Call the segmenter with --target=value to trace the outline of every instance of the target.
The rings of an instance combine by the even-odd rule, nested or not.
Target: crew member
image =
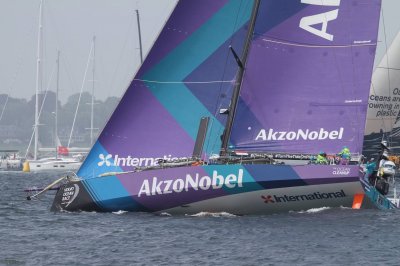
[[[378,172],[378,176],[383,177],[383,167],[388,160],[388,155],[387,151],[384,151],[381,156],[381,158],[379,164]]]
[[[318,164],[328,164],[327,156],[325,152],[321,152],[317,155],[316,162]]]
[[[349,148],[346,146],[344,146],[340,153],[338,155],[341,159],[340,158],[340,162],[343,166],[344,165],[350,164],[349,163],[351,157],[351,154]]]
[[[371,159],[367,162],[366,167],[366,172],[367,174],[371,174],[375,169],[376,167],[376,163],[374,159],[375,158],[369,158]]]

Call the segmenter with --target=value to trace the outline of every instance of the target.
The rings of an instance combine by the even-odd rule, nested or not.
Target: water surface
[[[400,211],[393,211],[334,209],[325,208],[301,212],[259,216],[235,216],[228,214],[200,214],[193,216],[176,216],[121,212],[113,213],[53,213],[49,211],[54,193],[50,192],[39,200],[27,201],[23,189],[32,186],[45,186],[58,177],[56,173],[10,173],[0,172],[0,265],[189,265],[320,265],[400,265]]]

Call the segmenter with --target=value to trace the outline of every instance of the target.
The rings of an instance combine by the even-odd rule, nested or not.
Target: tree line
[[[31,138],[35,121],[35,106],[36,98],[34,94],[29,100],[25,99],[9,97],[5,94],[0,94],[0,116],[4,108],[3,116],[0,121],[0,149],[26,149]],[[53,147],[55,142],[55,119],[56,97],[54,92],[48,91],[46,95],[42,94],[39,95],[39,108],[42,104],[42,109],[39,122],[39,142],[42,147]],[[82,93],[71,142],[71,146],[80,147],[89,147],[90,145],[91,105],[92,97],[89,92]],[[70,96],[64,104],[58,101],[58,135],[62,145],[67,145],[68,140],[72,126],[79,98],[79,93]],[[109,97],[103,101],[95,100],[94,109],[94,128],[98,128],[101,130],[118,103],[120,98],[114,97]],[[100,130],[95,130],[96,137]]]

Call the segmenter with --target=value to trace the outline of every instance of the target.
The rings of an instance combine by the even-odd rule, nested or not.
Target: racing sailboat
[[[76,175],[58,179],[63,183],[55,197],[51,210],[117,211],[121,210],[178,213],[217,212],[222,211],[238,214],[270,213],[324,207],[352,206],[356,198],[365,193],[363,185],[360,181],[360,168],[356,159],[345,165],[337,165],[333,159],[328,165],[307,164],[311,156],[322,151],[328,154],[336,154],[345,146],[351,150],[354,158],[361,154],[372,70],[376,48],[381,0],[342,1],[338,0],[256,0],[252,1],[230,0],[181,0],[177,4],[146,59]],[[361,207],[371,205],[366,196],[363,202],[358,202]]]

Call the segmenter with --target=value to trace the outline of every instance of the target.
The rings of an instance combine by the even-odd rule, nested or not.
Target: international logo
[[[138,197],[147,196],[151,196],[185,192],[189,191],[190,189],[195,191],[204,190],[215,190],[223,188],[232,189],[239,187],[243,187],[243,169],[239,169],[237,173],[232,173],[225,176],[218,173],[218,171],[213,171],[212,175],[203,175],[198,173],[192,174],[186,174],[183,178],[169,179],[154,177],[151,179],[145,179],[142,184],[138,193]]]
[[[281,196],[273,195],[261,196],[261,199],[264,200],[264,203],[284,203],[291,202],[310,201],[328,199],[344,198],[346,196],[345,192],[342,189],[341,191],[324,193],[319,192],[311,193],[313,194],[292,195],[285,195]]]
[[[98,162],[98,166],[100,166],[100,167],[104,165],[105,164],[107,166],[111,166],[111,162],[109,160],[113,157],[111,156],[113,155],[109,154],[105,156],[103,155],[105,154],[99,154],[99,156],[100,162]]]
[[[267,130],[262,128],[255,139],[257,141],[287,141],[310,140],[339,140],[343,138],[344,128],[341,128],[334,130],[329,131],[322,128],[316,130],[306,129],[299,129],[296,131],[279,131],[272,129]]]
[[[271,195],[265,196],[262,195],[261,197],[264,201],[264,203],[275,203],[275,202],[272,196]]]
[[[99,154],[98,156],[99,160],[97,164],[100,167],[105,166],[107,167],[116,166],[120,167],[121,166],[142,167],[147,166],[153,166],[158,165],[159,160],[160,161],[169,162],[182,159],[186,159],[188,158],[179,157],[181,158],[176,157],[172,157],[172,155],[165,155],[162,157],[153,158],[151,157],[134,157],[132,156],[122,157],[117,154],[113,155],[114,154]]]

